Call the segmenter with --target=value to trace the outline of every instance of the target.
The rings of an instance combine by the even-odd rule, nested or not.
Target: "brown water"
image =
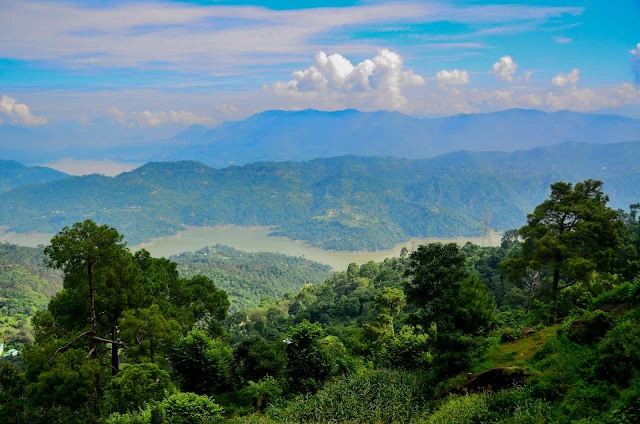
[[[352,252],[326,250],[283,237],[269,237],[270,228],[265,227],[218,226],[220,227],[191,227],[172,236],[158,238],[138,246],[132,246],[132,250],[147,249],[154,257],[167,257],[184,252],[193,252],[207,246],[218,244],[226,245],[236,249],[251,252],[271,252],[284,254],[292,256],[299,256],[331,266],[335,270],[345,270],[350,262],[362,264],[372,260],[376,262],[383,261],[386,257],[398,257],[403,246],[411,251],[421,244],[433,242],[455,242],[462,245],[469,241],[478,244],[482,244],[482,239],[478,237],[434,238],[416,238],[399,244],[388,250],[371,252],[367,251]],[[26,246],[34,247],[48,244],[53,234],[23,234],[9,233],[3,234],[0,230],[0,242],[6,242]],[[499,245],[501,238],[500,233],[494,231],[491,235],[491,245]]]
[[[358,252],[326,250],[283,237],[269,237],[270,228],[264,227],[254,227],[222,226],[220,227],[195,227],[186,229],[173,236],[157,238],[148,243],[133,247],[133,249],[145,248],[155,257],[161,256],[166,257],[184,252],[192,252],[207,246],[218,244],[226,245],[241,250],[249,252],[271,252],[284,254],[292,256],[301,256],[311,260],[329,265],[336,270],[344,270],[352,262],[362,264],[371,260],[379,262],[388,257],[398,257],[403,246],[411,250],[422,244],[433,242],[455,242],[461,245],[469,241],[481,245],[482,241],[481,237],[471,238],[460,237],[456,238],[419,238],[400,243],[388,250],[371,252],[365,251]],[[499,233],[495,232],[491,236],[491,245],[499,245],[501,237]]]

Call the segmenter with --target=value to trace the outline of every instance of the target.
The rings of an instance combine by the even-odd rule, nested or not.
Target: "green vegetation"
[[[62,287],[62,279],[59,273],[45,267],[45,256],[41,248],[30,248],[0,243],[0,342],[5,341],[5,351],[12,347],[17,347],[21,348],[23,344],[31,339],[30,328],[31,330],[30,317],[38,310],[45,309],[49,300]]]
[[[634,182],[640,178],[640,173],[635,162],[640,143],[599,146],[566,145],[510,154],[498,153],[457,153],[431,159],[413,160],[386,158],[366,158],[349,156],[304,162],[259,163],[216,170],[196,162],[150,163],[136,170],[112,178],[95,175],[69,178],[42,185],[18,187],[0,196],[0,223],[19,233],[29,232],[54,233],[78,221],[89,219],[121,229],[132,244],[175,233],[185,226],[212,226],[230,224],[246,226],[275,226],[273,234],[306,241],[314,246],[336,250],[383,250],[409,238],[471,236],[481,234],[479,221],[490,214],[492,228],[506,229],[522,226],[528,212],[544,199],[549,184],[559,179],[578,180],[597,174],[617,196],[613,200],[616,207],[626,207],[640,198],[640,189]],[[582,153],[584,149],[597,149],[597,162]],[[567,163],[566,157],[576,158]]]
[[[198,275],[203,275],[215,281],[217,286],[225,290],[229,297],[233,311],[242,308],[257,306],[262,298],[269,297],[275,299],[280,298],[287,293],[294,293],[298,291],[306,284],[319,284],[330,276],[330,267],[301,258],[266,252],[252,253],[243,252],[226,246],[217,245],[201,249],[193,253],[185,253],[169,258],[177,264],[181,276],[188,278]]]
[[[500,247],[432,243],[379,263],[353,264],[320,283],[306,285],[296,294],[286,294],[278,299],[264,297],[257,306],[244,307],[228,315],[229,303],[226,293],[204,275],[179,276],[177,263],[152,257],[145,251],[130,254],[116,229],[86,221],[64,228],[45,249],[50,267],[62,270],[64,287],[34,319],[35,339],[16,360],[5,361],[0,369],[0,414],[10,423],[169,423],[202,422],[261,423],[350,423],[373,422],[424,423],[567,423],[637,423],[640,419],[640,280],[638,273],[640,232],[636,205],[628,212],[610,210],[599,182],[588,180],[578,184],[554,183],[550,200],[534,210],[523,228],[506,232]],[[563,214],[574,213],[569,236],[554,227]],[[565,255],[542,261],[537,249],[557,249]],[[219,251],[233,252],[217,246],[208,250],[215,265]],[[601,243],[607,260],[601,260],[596,245],[605,239],[616,243]],[[243,262],[251,269],[262,261],[252,257]],[[556,196],[558,187],[577,196]]]
[[[50,168],[37,166],[29,167],[14,161],[0,160],[0,193],[8,191],[18,186],[36,184],[41,184],[69,177],[69,175]]]

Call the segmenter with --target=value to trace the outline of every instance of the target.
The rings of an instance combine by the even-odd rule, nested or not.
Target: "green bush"
[[[520,424],[529,423],[533,424],[550,422],[551,408],[549,404],[543,400],[534,398],[528,389],[514,389],[503,391],[461,395],[452,395],[439,405],[432,414],[424,416],[422,420],[415,421],[427,424],[447,424],[454,423],[458,424],[475,423],[506,423]]]
[[[601,340],[605,335],[613,326],[613,320],[611,316],[601,311],[597,310],[586,314],[581,318],[573,321],[568,325],[566,331],[568,339],[579,344],[593,344]]]
[[[146,404],[153,401],[159,401],[169,394],[175,391],[175,387],[171,381],[168,373],[155,364],[148,364],[125,364],[121,372],[112,378],[110,387],[106,394],[106,403],[111,404],[110,409],[121,413],[142,408]]]
[[[191,393],[175,393],[162,401],[151,404],[144,409],[137,412],[124,414],[114,413],[107,420],[107,424],[211,424],[221,422],[222,418],[223,409],[210,398],[207,396],[202,396]]]
[[[640,323],[634,320],[628,319],[617,324],[605,337],[598,347],[597,361],[595,366],[598,378],[617,382],[619,385],[626,386],[629,380],[640,375]]]
[[[201,396],[191,393],[177,393],[151,407],[151,419],[150,424],[195,424],[199,423],[206,424],[220,422],[222,418],[223,409],[207,396]]]
[[[278,422],[335,423],[355,423],[408,422],[419,414],[430,392],[417,372],[391,370],[373,370],[354,375],[340,378],[314,395],[301,396],[288,403],[270,407],[265,410],[266,416]]]

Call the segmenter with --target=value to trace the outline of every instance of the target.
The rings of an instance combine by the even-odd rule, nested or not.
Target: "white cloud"
[[[119,123],[124,126],[127,122],[127,117],[126,113],[122,111],[115,107],[110,107],[107,111],[107,115],[111,117],[117,121]]]
[[[514,75],[518,67],[517,63],[515,63],[511,57],[507,55],[500,58],[498,62],[494,63],[490,72],[492,74],[497,78],[495,79],[511,82],[513,83]]]
[[[223,103],[225,104],[217,104],[213,106],[214,109],[224,115],[233,115],[238,113],[239,109],[237,106],[229,104]]]
[[[437,91],[429,93],[416,93],[415,100],[423,99],[423,111],[427,114],[449,115],[459,113],[470,113],[489,112],[514,108],[529,109],[533,108],[549,112],[554,112],[563,109],[582,112],[590,112],[602,109],[613,109],[627,106],[640,107],[640,89],[631,83],[625,83],[605,88],[590,88],[580,89],[568,86],[561,90],[538,87],[521,86],[495,90],[488,90],[476,88],[464,88],[447,91]]]
[[[172,110],[166,111],[156,111],[154,112],[147,110],[140,112],[133,112],[127,113],[122,111],[115,107],[112,107],[107,110],[107,115],[111,117],[121,125],[130,127],[137,126],[144,128],[149,127],[156,127],[167,124],[176,124],[188,126],[196,124],[211,126],[215,124],[216,120],[210,117],[201,116],[189,111],[176,111]]]
[[[323,52],[319,52],[315,57],[314,65],[304,70],[293,72],[291,81],[285,82],[276,82],[271,86],[274,93],[279,95],[290,96],[322,97],[333,102],[341,103],[345,106],[351,106],[371,101],[378,107],[384,109],[398,110],[406,107],[407,101],[401,90],[407,87],[424,85],[423,77],[405,69],[403,58],[398,54],[387,49],[380,49],[375,57],[365,60],[354,66],[350,61],[339,54],[327,55]]]
[[[439,87],[444,88],[450,85],[465,85],[470,83],[470,80],[468,72],[463,70],[454,69],[450,71],[448,70],[442,70],[436,73],[436,79]]]
[[[5,95],[0,96],[0,114],[5,116],[10,124],[29,126],[43,125],[47,123],[47,119],[44,117],[39,117],[32,114],[26,104],[17,103],[16,100]]]
[[[553,39],[554,42],[560,44],[569,44],[573,43],[573,39],[567,37],[559,36],[554,36]]]
[[[579,80],[579,69],[575,68],[567,74],[560,73],[552,78],[552,85],[556,87],[563,87],[568,86],[575,87]]]
[[[0,56],[24,60],[55,61],[74,68],[119,67],[158,67],[181,71],[196,70],[217,74],[230,74],[258,65],[299,62],[300,55],[338,46],[342,53],[370,54],[374,46],[368,41],[346,42],[343,29],[360,25],[371,27],[410,23],[424,23],[445,21],[477,25],[480,30],[514,20],[529,25],[528,30],[533,31],[550,20],[582,13],[582,7],[519,6],[499,5],[480,6],[452,5],[435,2],[409,0],[394,2],[363,2],[359,5],[339,8],[323,7],[292,10],[277,10],[253,6],[232,6],[236,2],[225,1],[218,4],[199,5],[155,0],[140,2],[104,2],[97,8],[89,2],[2,0],[0,4]]]

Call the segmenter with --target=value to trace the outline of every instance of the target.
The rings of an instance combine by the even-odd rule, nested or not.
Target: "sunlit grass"
[[[527,368],[530,361],[537,349],[541,348],[548,340],[556,335],[560,325],[553,325],[542,329],[534,333],[512,342],[491,346],[478,362],[473,365],[471,371],[475,374],[491,368],[507,366],[515,366]]]

